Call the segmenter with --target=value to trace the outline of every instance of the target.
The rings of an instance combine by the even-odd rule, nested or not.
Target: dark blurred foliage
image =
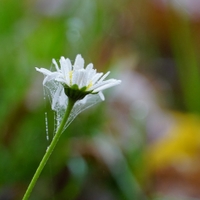
[[[198,0],[185,1],[181,0],[174,1],[150,0],[100,0],[32,0],[26,1],[0,0],[0,90],[1,94],[0,103],[0,200],[16,200],[21,199],[50,141],[46,140],[45,112],[48,116],[48,130],[51,141],[54,131],[54,114],[51,110],[48,100],[43,98],[42,75],[35,71],[35,67],[44,67],[50,70],[52,57],[58,60],[61,56],[69,57],[73,61],[78,52],[85,58],[86,64],[92,62],[97,69],[104,72],[111,70],[111,76],[122,80],[122,84],[105,92],[106,100],[85,111],[78,116],[63,134],[55,150],[40,177],[34,189],[30,199],[97,200],[143,200],[147,199],[158,200],[191,200],[200,198],[200,117],[200,75],[199,70],[200,62],[199,58],[200,46],[200,4]]]

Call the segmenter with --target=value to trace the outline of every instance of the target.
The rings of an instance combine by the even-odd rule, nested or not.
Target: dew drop
[[[48,119],[47,112],[45,112],[45,121],[46,133],[46,137],[47,141],[49,141],[49,137],[48,124]]]

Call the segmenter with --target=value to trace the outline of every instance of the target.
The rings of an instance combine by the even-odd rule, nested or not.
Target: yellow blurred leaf
[[[194,161],[198,155],[200,151],[200,117],[196,115],[175,113],[172,117],[175,117],[175,122],[174,126],[170,129],[166,135],[149,146],[147,156],[149,167],[153,170],[158,169],[170,165],[177,165],[185,163],[189,163]]]

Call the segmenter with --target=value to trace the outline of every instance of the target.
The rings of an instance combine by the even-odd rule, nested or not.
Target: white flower
[[[59,63],[60,61],[60,68],[54,58],[53,61],[52,61],[56,68],[56,71],[53,72],[48,70],[44,68],[36,68],[36,70],[42,73],[46,76],[43,82],[43,86],[45,83],[53,80],[59,82],[64,86],[65,94],[70,98],[77,100],[83,99],[86,95],[99,93],[100,96],[102,100],[104,100],[104,96],[102,92],[104,90],[108,88],[112,87],[121,83],[121,80],[111,79],[105,80],[105,78],[109,75],[110,71],[105,74],[101,73],[97,73],[97,71],[93,68],[93,64],[91,63],[86,66],[86,68],[84,68],[84,60],[80,54],[77,54],[75,61],[73,66],[71,62],[68,58],[61,57]]]

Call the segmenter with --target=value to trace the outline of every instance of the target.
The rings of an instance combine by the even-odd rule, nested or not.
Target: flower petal
[[[89,63],[85,69],[87,72],[91,70],[92,68],[93,70],[93,64],[91,62],[90,65]]]
[[[71,63],[69,59],[68,60],[63,57],[61,57],[60,62],[59,60],[61,67],[61,75],[67,84],[68,86],[70,83],[70,74],[69,76],[71,69]]]
[[[109,71],[105,74],[104,74],[98,82],[99,83],[103,81],[110,73],[110,71]]]
[[[57,71],[61,71],[60,70],[57,63],[55,59],[52,59],[52,62],[55,66]]]
[[[53,80],[57,80],[55,79],[60,76],[59,75],[57,72],[53,72],[52,74],[46,76],[43,81],[43,85],[45,85],[45,83]]]
[[[105,81],[95,85],[93,88],[91,88],[93,91],[95,93],[106,89],[112,87],[121,83],[121,80],[110,79],[110,80]]]
[[[76,84],[79,86],[79,90],[80,89],[82,84],[82,80],[84,76],[84,70],[82,69],[83,70],[75,71],[74,75],[73,73],[73,77],[72,81],[73,85]]]
[[[91,80],[94,85],[98,80],[103,74],[104,73],[96,73],[92,78]]]
[[[101,91],[98,93],[102,101],[106,100],[105,99],[104,95]]]
[[[84,60],[80,54],[79,53],[76,57],[75,62],[73,68],[74,70],[78,70],[84,68]]]
[[[43,73],[45,75],[50,75],[54,72],[52,72],[44,68],[40,68],[40,69],[36,67],[34,68],[39,72]]]

